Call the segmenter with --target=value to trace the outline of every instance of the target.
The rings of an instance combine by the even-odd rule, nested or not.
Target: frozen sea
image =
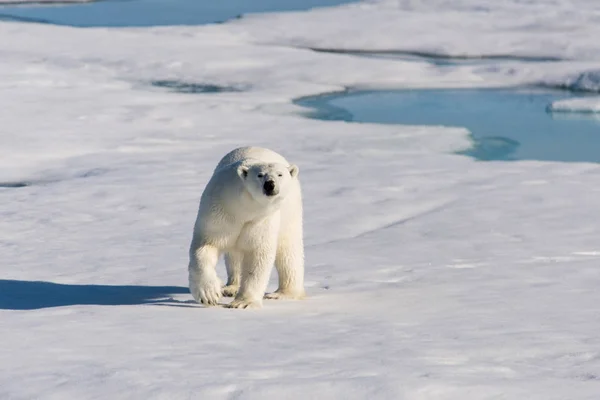
[[[472,148],[472,134],[464,127],[313,120],[293,99],[348,90],[486,89],[534,85],[587,92],[586,101],[558,100],[550,108],[591,114],[597,105],[597,77],[600,69],[600,5],[594,0],[477,1],[473,0],[374,0],[327,8],[246,16],[220,25],[90,28],[0,21],[0,356],[0,398],[15,399],[538,399],[597,399],[600,394],[599,241],[600,167],[599,163],[528,160],[480,162],[459,153]],[[200,194],[220,156],[234,147],[248,144],[271,147],[299,165],[304,190],[307,300],[296,302],[266,301],[262,310],[242,311],[196,305],[187,290],[187,251]],[[427,61],[426,56],[486,60],[441,65]],[[411,55],[407,57],[364,57],[347,51]]]
[[[473,146],[458,153],[472,156],[479,160],[533,160],[575,162],[600,162],[600,113],[563,107],[598,99],[595,95],[564,90],[553,90],[529,88],[505,88],[501,89],[439,89],[343,92],[339,94],[322,95],[295,100],[297,104],[315,109],[309,115],[316,119],[413,125],[430,125],[464,127],[472,134]]]

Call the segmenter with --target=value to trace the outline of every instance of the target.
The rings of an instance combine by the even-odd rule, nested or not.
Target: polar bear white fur
[[[291,298],[296,299],[304,297],[304,261],[301,188],[298,176],[299,169],[277,153],[268,149],[255,147],[243,147],[231,151],[222,158],[202,194],[190,248],[189,279],[190,290],[196,301],[208,305],[216,305],[222,295],[236,297],[227,307],[234,308],[261,308],[263,296],[269,299]],[[220,254],[224,254],[228,277],[227,284],[223,288],[216,272],[216,266]],[[276,292],[264,295],[274,263],[278,272],[279,286]]]

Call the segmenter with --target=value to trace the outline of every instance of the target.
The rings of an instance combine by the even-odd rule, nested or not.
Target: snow
[[[592,113],[600,113],[600,97],[592,97],[569,99],[558,101],[553,102],[550,107],[550,111],[565,112]]]
[[[491,61],[473,65],[465,69],[481,77],[489,85],[501,76],[505,85],[519,85],[525,82],[563,88],[575,82],[574,90],[598,90],[598,71],[600,67],[600,42],[594,38],[600,37],[600,3],[593,0],[534,0],[530,1],[514,0],[502,1],[482,0],[372,0],[331,8],[322,8],[309,11],[262,15],[251,15],[230,23],[231,29],[255,43],[339,52],[361,53],[365,55],[402,56],[421,56],[422,61],[434,61],[440,58],[458,63],[476,60]],[[580,74],[583,82],[577,83]]]
[[[577,92],[587,92],[596,93],[600,92],[600,70],[589,70],[591,71],[586,71],[573,75],[569,75],[553,85],[557,88],[569,90]],[[550,82],[549,86],[553,86]]]
[[[537,0],[529,1],[511,0],[499,2],[492,0],[431,0],[425,1],[403,0],[373,0],[332,8],[325,8],[306,12],[284,13],[272,15],[252,15],[234,23],[241,28],[247,29],[255,40],[266,43],[286,44],[311,48],[379,51],[391,50],[427,52],[446,55],[479,57],[504,55],[516,57],[545,57],[584,60],[598,60],[598,41],[594,40],[600,33],[600,3],[593,0]]]
[[[600,391],[598,235],[596,212],[600,199],[600,168],[596,163],[480,162],[451,153],[471,144],[466,131],[459,128],[392,126],[309,120],[290,99],[352,87],[458,87],[495,86],[565,78],[598,68],[594,2],[512,2],[480,12],[490,35],[469,34],[473,41],[459,41],[465,31],[449,34],[464,11],[466,30],[472,27],[473,2],[374,2],[307,13],[255,17],[230,24],[212,26],[132,29],[86,29],[0,22],[0,253],[2,257],[0,287],[0,398],[23,399],[107,398],[122,399],[236,398],[249,399],[309,398],[488,399],[596,399]],[[242,311],[194,305],[187,290],[187,250],[201,192],[219,158],[231,148],[248,144],[271,147],[299,165],[304,189],[308,299],[300,302],[266,301],[263,310]],[[290,47],[285,37],[316,32],[303,46],[331,47],[344,40],[373,50],[379,39],[368,26],[413,4],[432,19],[396,24],[402,29],[430,29],[429,40],[439,39],[441,46],[477,55],[484,43],[504,53],[519,54],[544,40],[546,53],[577,58],[557,63],[492,62],[485,65],[434,66],[429,63],[328,54]],[[151,86],[158,79],[243,88],[240,92],[185,94]],[[350,16],[364,13],[365,23],[348,25]],[[533,25],[529,7],[534,7],[540,22]],[[560,36],[552,33],[560,20],[565,26]],[[429,51],[425,40],[412,46]],[[506,19],[504,28],[488,23]]]

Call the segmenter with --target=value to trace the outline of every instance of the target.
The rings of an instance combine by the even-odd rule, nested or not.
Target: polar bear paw
[[[239,285],[227,285],[222,288],[222,295],[226,297],[234,297],[236,296],[238,291],[239,291]]]
[[[190,290],[195,300],[200,303],[210,306],[216,305],[221,297],[221,287],[222,285],[218,277],[206,277],[206,276],[190,282]]]
[[[277,290],[277,291],[270,293],[265,294],[264,297],[265,299],[274,300],[297,300],[304,299],[305,295],[304,291],[283,291]]]
[[[250,308],[251,309],[255,309],[262,308],[262,304],[260,301],[256,301],[243,299],[235,299],[225,307],[229,308],[244,309]]]

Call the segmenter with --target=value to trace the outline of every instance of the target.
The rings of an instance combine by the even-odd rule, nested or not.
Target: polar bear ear
[[[299,173],[299,169],[297,165],[293,164],[291,164],[288,168],[289,171],[292,178],[296,178],[297,177]]]
[[[237,170],[238,175],[243,179],[247,178],[248,174],[248,167],[243,165],[240,165]]]

